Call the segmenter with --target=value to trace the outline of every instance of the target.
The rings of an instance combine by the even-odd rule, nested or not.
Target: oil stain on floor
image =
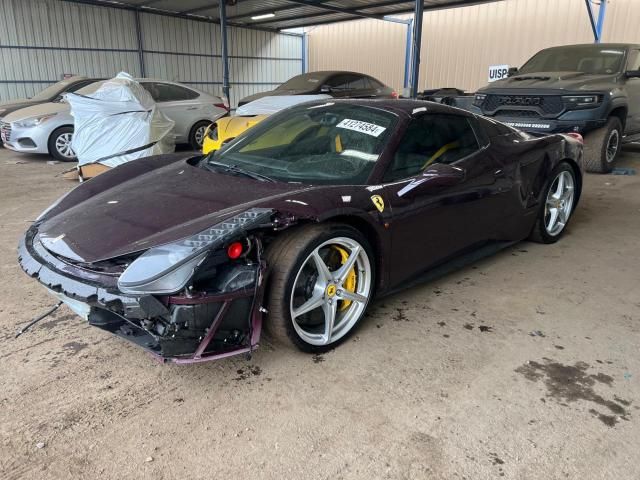
[[[591,366],[584,362],[577,362],[573,365],[564,365],[544,357],[542,362],[530,361],[514,370],[521,374],[528,380],[536,382],[542,380],[548,391],[547,396],[553,398],[563,405],[581,400],[591,402],[608,410],[611,414],[602,413],[593,408],[588,411],[607,426],[612,427],[621,419],[628,420],[630,413],[625,407],[630,406],[631,402],[620,398],[614,395],[613,400],[609,400],[594,391],[595,384],[601,384],[611,387],[614,379],[610,376],[602,373],[586,373]]]

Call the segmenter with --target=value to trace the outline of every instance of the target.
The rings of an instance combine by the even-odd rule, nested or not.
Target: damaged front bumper
[[[117,285],[118,275],[90,270],[64,260],[48,251],[38,239],[37,224],[29,229],[19,245],[19,262],[24,271],[44,285],[48,290],[91,324],[141,346],[159,360],[185,364],[207,361],[250,352],[257,347],[261,332],[262,316],[263,281],[266,265],[258,256],[257,261],[244,263],[241,268],[253,273],[253,281],[236,290],[177,294],[165,296],[149,295],[126,295],[119,291]]]

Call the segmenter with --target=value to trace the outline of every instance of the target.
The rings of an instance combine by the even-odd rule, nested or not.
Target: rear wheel
[[[270,267],[268,303],[269,314],[266,328],[276,340],[295,344],[302,351],[319,353],[330,350],[343,341],[352,333],[363,316],[373,292],[374,280],[374,268],[369,243],[358,231],[346,225],[330,224],[304,227],[276,241],[266,254]]]
[[[203,145],[205,133],[207,128],[212,122],[206,121],[200,121],[195,124],[192,128],[189,135],[189,144],[193,150],[201,150]]]
[[[551,176],[551,180],[548,185],[545,191],[545,202],[542,206],[530,238],[535,241],[542,243],[554,243],[559,240],[565,230],[575,206],[577,182],[573,168],[565,162],[561,162],[554,170]]]
[[[76,161],[77,159],[76,155],[71,146],[71,142],[73,137],[74,128],[70,126],[65,126],[57,129],[50,135],[48,142],[48,150],[51,155],[59,161],[68,162]]]
[[[616,117],[610,117],[605,126],[590,133],[585,137],[584,144],[584,155],[586,171],[596,173],[610,173],[613,169],[621,146],[622,136],[622,125],[620,119]]]

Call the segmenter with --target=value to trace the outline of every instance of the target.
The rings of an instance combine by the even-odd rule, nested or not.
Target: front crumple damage
[[[223,241],[214,245],[183,291],[169,295],[128,295],[118,289],[118,278],[135,257],[91,264],[83,264],[53,253],[45,248],[38,235],[38,224],[32,225],[19,245],[19,262],[25,272],[42,283],[50,292],[67,303],[73,310],[85,317],[90,324],[130,341],[146,349],[159,360],[180,363],[194,363],[250,352],[258,346],[262,326],[264,287],[267,265],[263,254],[264,244],[270,240],[272,232],[289,226],[296,222],[295,216],[271,212],[266,222],[263,218],[238,230],[229,239],[243,241],[246,252],[236,261],[228,258]],[[86,306],[85,316],[82,306]]]

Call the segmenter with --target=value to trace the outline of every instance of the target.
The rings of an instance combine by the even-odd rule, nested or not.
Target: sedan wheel
[[[72,148],[72,142],[74,130],[72,126],[63,126],[52,132],[48,141],[48,150],[51,155],[59,161],[68,162],[75,161],[77,158],[75,153]]]
[[[329,350],[348,337],[355,329],[365,312],[374,290],[375,280],[375,270],[368,241],[360,232],[346,225],[335,224],[305,226],[279,237],[267,250],[267,264],[269,268],[268,293],[268,316],[266,327],[276,340],[294,344],[303,351],[319,353]]]
[[[572,212],[574,200],[575,184],[573,177],[569,171],[562,171],[556,176],[548,193],[546,202],[545,213],[545,227],[548,234],[552,236],[557,236],[565,227]]]
[[[70,133],[65,133],[59,136],[58,136],[55,142],[56,151],[62,156],[69,158],[74,158],[75,154],[71,148],[72,134]]]

